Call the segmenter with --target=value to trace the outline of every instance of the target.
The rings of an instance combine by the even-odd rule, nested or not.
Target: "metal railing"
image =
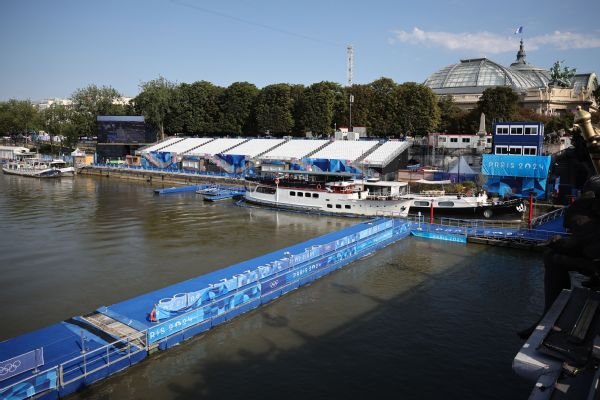
[[[221,319],[252,302],[257,300],[261,301],[263,296],[259,294],[256,298],[251,298],[242,303],[229,308],[220,314],[210,316],[180,330],[174,332],[151,343],[149,339],[149,330],[173,322],[168,320],[141,331],[92,350],[86,350],[85,343],[85,338],[82,337],[82,354],[61,363],[57,366],[29,376],[8,386],[0,388],[0,393],[5,392],[51,371],[56,370],[56,380],[55,385],[49,388],[58,390],[78,381],[84,381],[94,374],[106,371],[105,375],[93,380],[95,381],[108,376],[131,365],[131,358],[137,354],[142,353],[148,354],[149,350],[168,340],[174,335],[184,334],[190,330],[208,322],[212,324],[214,320]],[[224,302],[231,301],[233,297],[259,284],[263,281],[269,281],[287,274],[294,269],[300,269],[328,257],[332,254],[342,252],[348,248],[358,245],[372,239],[373,235],[364,238],[347,244],[331,252],[319,256],[296,265],[292,265],[276,273],[262,278],[238,288],[233,292],[212,300],[200,307],[205,307]],[[277,287],[277,291],[286,290],[307,278],[324,272],[318,269],[298,276],[282,285]],[[362,249],[351,257],[370,252],[373,248],[390,239],[382,239]],[[130,362],[123,367],[111,372],[110,368],[126,360]],[[348,258],[334,261],[327,267],[335,267],[345,262]],[[199,310],[196,308],[176,317],[185,317]],[[377,232],[379,234],[394,229],[393,226]],[[46,387],[41,391],[32,395],[36,395],[50,389]]]

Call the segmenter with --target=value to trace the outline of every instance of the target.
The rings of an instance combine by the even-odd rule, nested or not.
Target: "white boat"
[[[74,176],[75,174],[75,168],[71,166],[69,167],[64,160],[58,159],[54,159],[49,163],[50,167],[57,169],[59,169],[61,173],[61,176]]]
[[[410,193],[408,182],[384,181],[373,179],[354,180],[347,176],[336,174],[309,173],[302,171],[291,171],[285,175],[248,179],[249,186],[244,199],[249,202],[279,208],[284,208],[323,213],[371,216],[394,216],[403,217],[414,215],[430,216],[433,208],[433,217],[480,218],[493,218],[504,216],[520,217],[527,208],[521,200],[498,202],[490,201],[484,191],[470,196],[460,194],[450,195],[441,190],[430,190],[419,193]]]
[[[418,193],[411,193],[405,197],[410,200],[410,205],[409,214],[414,215],[420,213],[425,216],[429,216],[433,210],[434,217],[452,217],[469,219],[474,218],[505,218],[509,217],[514,219],[520,218],[527,209],[526,205],[522,199],[515,199],[503,201],[493,201],[489,199],[486,192],[482,191],[468,195],[462,194],[447,194],[442,185],[441,189],[425,190]],[[425,183],[431,185],[441,185],[452,183],[449,181],[424,181],[422,180],[418,183]]]
[[[3,173],[7,174],[40,178],[55,178],[63,176],[72,176],[75,171],[69,172],[72,167],[67,167],[64,164],[65,171],[64,175],[60,167],[51,165],[53,163],[42,160],[34,153],[24,153],[17,155],[17,158],[3,165],[2,169]]]
[[[373,192],[361,181],[352,181],[349,177],[336,174],[316,174],[303,171],[292,171],[284,176],[247,179],[249,187],[244,196],[247,202],[274,207],[321,213],[366,216],[379,216],[383,215],[404,217],[408,215],[410,200],[402,198],[402,194],[406,191],[408,184],[403,182],[378,182],[376,186],[378,190]]]

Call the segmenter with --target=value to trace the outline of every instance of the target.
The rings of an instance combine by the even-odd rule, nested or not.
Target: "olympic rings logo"
[[[21,362],[20,360],[16,360],[16,361],[5,364],[0,366],[0,376],[1,376],[14,372],[21,366]]]

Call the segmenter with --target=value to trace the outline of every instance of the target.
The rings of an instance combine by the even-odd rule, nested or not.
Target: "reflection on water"
[[[515,333],[541,312],[541,262],[538,255],[474,245],[464,245],[411,238],[403,240],[269,304],[134,367],[75,396],[75,398],[112,399],[282,398],[366,398],[396,392],[399,398],[439,398],[441,393],[450,398],[470,399],[526,397],[531,386],[511,373],[511,361],[520,345]],[[49,182],[16,177],[0,176],[0,228],[11,233],[0,242],[0,287],[8,297],[20,299],[7,308],[0,340],[164,286],[356,223],[356,219],[330,218],[237,207],[230,203],[206,204],[193,194],[157,196],[144,184],[84,177]]]

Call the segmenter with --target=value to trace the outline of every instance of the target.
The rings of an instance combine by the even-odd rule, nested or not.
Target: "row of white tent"
[[[189,138],[173,137],[139,150],[139,153],[162,152],[175,153],[179,156],[213,156],[219,154],[245,156],[250,159],[267,160],[280,160],[284,161],[299,160],[307,157],[321,159],[335,159],[353,162],[359,160],[362,164],[382,167],[386,165],[401,153],[410,147],[411,143],[404,141],[381,141],[364,140],[354,141],[338,140],[278,139],[215,138]]]

